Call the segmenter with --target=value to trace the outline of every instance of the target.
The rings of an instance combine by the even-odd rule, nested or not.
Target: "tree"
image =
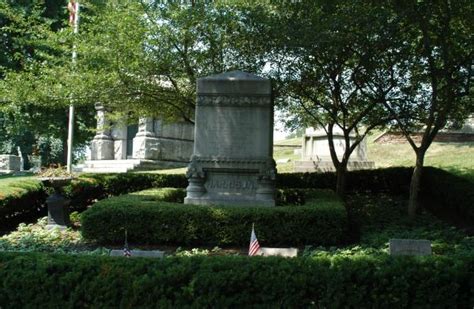
[[[5,1],[0,4],[0,25],[2,32],[0,39],[0,82],[6,72],[15,73],[21,72],[34,61],[45,61],[43,55],[51,52],[51,48],[43,44],[41,38],[60,29],[66,19],[65,3],[49,0],[25,0],[23,1]],[[41,156],[43,163],[64,163],[67,133],[67,112],[64,108],[44,107],[37,107],[32,102],[22,101],[20,105],[13,102],[5,102],[0,100],[1,104],[0,115],[0,145],[1,153],[16,153],[17,147],[21,148],[26,169],[29,167],[28,156],[35,152]],[[88,129],[94,120],[92,111],[83,108],[78,110],[78,115],[76,125],[76,148],[82,148],[93,133]],[[55,151],[48,150],[52,143],[57,145]],[[0,98],[4,98],[4,92],[0,92]]]
[[[474,26],[472,22],[474,3],[468,0],[418,1],[413,0],[406,2],[392,1],[392,10],[396,13],[400,28],[399,33],[405,43],[399,47],[403,57],[399,64],[398,93],[400,99],[384,103],[391,112],[399,127],[416,154],[416,161],[410,185],[410,193],[408,211],[411,218],[415,217],[418,207],[418,196],[425,154],[439,131],[450,122],[460,122],[474,112],[471,87],[473,64],[473,38]],[[421,132],[421,140],[418,144],[413,137],[415,132]]]
[[[270,33],[262,36],[261,44],[267,44],[267,57],[271,58],[273,71],[270,73],[280,86],[280,107],[285,108],[292,119],[288,123],[298,126],[309,125],[322,128],[327,133],[331,157],[337,172],[337,183],[336,190],[339,195],[344,196],[347,166],[351,154],[372,129],[387,123],[390,118],[383,105],[384,100],[390,100],[392,89],[396,84],[393,73],[396,64],[394,55],[390,51],[395,28],[389,21],[390,13],[381,6],[362,1],[340,1],[336,3],[327,1],[301,1],[289,7],[281,8],[268,29]],[[343,132],[345,146],[344,153],[341,158],[337,156],[333,138],[336,127]],[[377,96],[366,96],[364,89],[375,85],[377,89]],[[280,36],[268,39],[277,28]],[[356,134],[353,143],[351,135]]]
[[[76,105],[91,105],[98,102],[125,113],[147,114],[168,118],[179,118],[193,123],[195,99],[195,81],[199,77],[234,69],[258,71],[263,63],[239,56],[239,45],[242,41],[241,34],[245,28],[235,8],[203,3],[185,4],[153,2],[122,1],[96,5],[88,3],[84,6],[87,13],[81,14],[81,32],[74,42],[79,56],[74,69],[70,66],[69,53],[73,41],[69,30],[56,33],[49,33],[44,42],[55,51],[45,55],[45,60],[32,63],[25,71],[17,73],[10,72],[4,84],[5,97],[12,102],[36,102],[36,104],[63,106],[73,100]]]

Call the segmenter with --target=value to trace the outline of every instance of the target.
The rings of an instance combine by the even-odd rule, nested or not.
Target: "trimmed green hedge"
[[[20,177],[22,178],[7,178],[2,180],[0,191],[0,222],[7,219],[17,216],[37,212],[39,208],[41,208],[47,196],[44,188],[40,181],[32,178]]]
[[[71,206],[73,210],[83,210],[90,205],[96,200],[100,200],[110,196],[114,196],[151,188],[169,187],[180,188],[186,188],[188,182],[184,174],[161,174],[139,173],[128,173],[126,174],[85,174],[74,180],[70,186],[66,187],[66,193],[72,201]],[[347,185],[348,191],[387,192],[394,194],[400,194],[407,193],[412,170],[411,168],[399,167],[383,169],[356,171],[348,172],[348,178]],[[292,188],[297,189],[335,189],[336,179],[335,173],[285,173],[277,175],[276,187],[288,189]],[[300,198],[295,195],[292,196],[288,195],[288,197],[294,200]]]
[[[409,185],[413,169],[408,167],[390,167],[392,168],[352,171],[347,171],[347,178],[346,187],[347,191],[368,192],[385,192],[393,194],[406,194],[409,189]],[[326,173],[286,173],[277,175],[277,182],[276,186],[279,188],[307,188],[330,189],[335,189],[336,185],[336,174],[331,172]]]
[[[437,168],[429,167],[423,168],[421,192],[421,197],[424,202],[425,207],[439,216],[453,221],[461,222],[466,226],[474,227],[474,183],[468,179]]]
[[[142,190],[155,187],[156,188],[164,187],[185,188],[188,183],[185,175],[163,174],[131,173],[123,174],[84,174],[74,180],[70,185],[65,188],[66,195],[72,200],[71,204],[72,210],[83,210],[90,205],[96,200],[100,200],[110,196],[114,196]]]
[[[347,229],[347,214],[342,202],[333,192],[322,191],[315,195],[302,206],[262,207],[216,207],[178,204],[165,201],[182,201],[184,190],[167,188],[159,190],[155,189],[107,199],[97,202],[94,206],[83,213],[81,218],[82,234],[84,238],[108,244],[123,244],[124,230],[128,231],[129,242],[140,244],[211,245],[234,245],[243,246],[248,244],[252,223],[255,223],[255,227],[260,243],[265,246],[284,245],[300,246],[305,245],[334,245],[343,242]]]
[[[193,257],[165,258],[161,260],[142,258],[131,259],[97,256],[0,253],[0,303],[5,308],[40,307],[51,308],[68,307],[120,308],[245,307],[292,308],[307,307],[332,308],[471,308],[474,303],[474,256],[461,257],[455,260],[443,257],[405,257],[393,258],[386,256],[373,257],[365,256],[329,258],[295,258],[291,259],[254,257]]]

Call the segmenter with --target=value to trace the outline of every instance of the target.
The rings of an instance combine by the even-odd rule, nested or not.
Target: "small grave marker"
[[[272,256],[291,257],[296,257],[298,252],[299,251],[295,248],[275,248],[261,247],[259,251],[258,251],[256,255],[265,256]]]
[[[404,239],[389,239],[389,249],[390,255],[414,255],[418,256],[425,255],[432,255],[431,242],[428,240]]]
[[[129,256],[133,258],[136,257],[140,257],[159,258],[163,258],[164,256],[164,252],[159,250],[131,250],[131,256]],[[122,249],[118,250],[111,250],[110,252],[110,256],[119,257],[124,257],[124,251],[125,250]]]

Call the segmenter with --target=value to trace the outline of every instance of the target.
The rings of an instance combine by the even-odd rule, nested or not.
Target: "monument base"
[[[91,147],[91,159],[94,160],[109,160],[114,158],[114,141],[109,137],[96,137],[92,140]]]
[[[295,165],[294,170],[296,172],[335,172],[336,170],[332,161],[313,161],[307,160],[305,161],[295,161]],[[352,171],[352,170],[373,169],[375,168],[375,163],[372,161],[349,161],[347,166],[347,170]]]
[[[159,159],[160,155],[160,143],[158,138],[149,136],[137,136],[133,140],[133,159],[141,159],[154,160]]]
[[[276,205],[274,200],[262,200],[248,199],[248,200],[240,198],[222,198],[210,196],[203,196],[205,197],[195,198],[186,197],[184,200],[184,204],[201,205],[226,206],[234,206],[238,207],[247,206],[251,207],[258,206],[272,207]]]
[[[187,176],[189,181],[189,185],[186,189],[187,193],[184,204],[205,205],[242,206],[275,206],[275,186],[274,182],[276,173],[274,160],[270,158],[263,158],[259,160],[230,160],[223,158],[206,158],[194,156],[193,157],[188,167]]]

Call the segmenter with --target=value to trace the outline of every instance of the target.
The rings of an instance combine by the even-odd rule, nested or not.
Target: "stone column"
[[[126,119],[124,118],[117,122],[112,128],[111,136],[112,136],[114,143],[114,159],[117,160],[123,160],[127,158],[127,130]]]
[[[97,112],[97,132],[91,143],[91,160],[112,160],[114,157],[114,143],[112,138],[110,134],[109,122],[106,117],[106,109],[100,104],[96,104],[95,108]]]
[[[133,157],[136,159],[140,159],[155,160],[159,159],[160,153],[159,144],[159,140],[156,136],[154,129],[154,119],[150,117],[140,117],[138,127],[138,132],[133,141]]]

